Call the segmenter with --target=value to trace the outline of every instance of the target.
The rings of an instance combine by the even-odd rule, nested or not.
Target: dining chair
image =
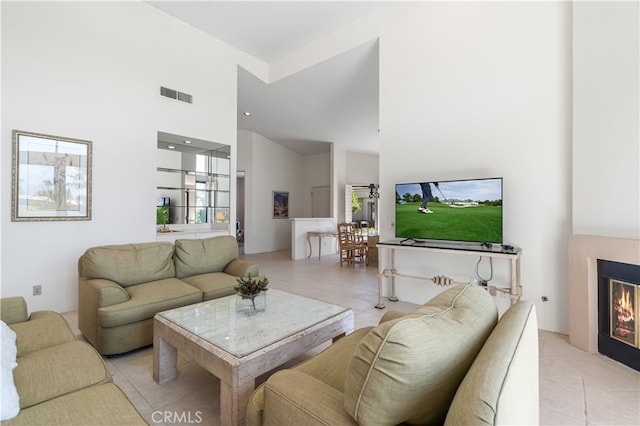
[[[368,249],[366,240],[361,235],[357,235],[355,226],[351,223],[340,223],[338,226],[338,237],[340,256],[340,265],[342,266],[345,262],[353,266],[357,263],[361,263],[368,264],[367,253]]]

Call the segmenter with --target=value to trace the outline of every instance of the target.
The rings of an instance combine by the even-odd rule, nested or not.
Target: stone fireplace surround
[[[572,345],[589,353],[598,353],[598,281],[597,260],[600,259],[636,265],[640,265],[640,240],[623,238],[589,235],[571,235],[569,243],[569,340]]]

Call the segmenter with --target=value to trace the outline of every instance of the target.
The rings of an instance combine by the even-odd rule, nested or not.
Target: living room
[[[393,238],[393,185],[421,178],[448,179],[503,176],[505,184],[505,241],[523,248],[522,275],[524,298],[536,303],[539,329],[566,334],[570,332],[569,241],[575,233],[637,240],[640,236],[640,166],[638,142],[638,2],[449,3],[437,2],[385,5],[365,17],[273,63],[264,63],[142,2],[2,2],[2,157],[1,290],[3,296],[24,296],[31,311],[46,309],[63,312],[77,310],[77,260],[87,247],[156,240],[155,209],[157,131],[163,131],[231,144],[231,158],[239,158],[237,119],[237,71],[239,65],[267,81],[286,76],[346,50],[378,38],[380,63],[379,165],[381,238]],[[15,129],[89,140],[93,143],[92,217],[91,221],[11,222],[11,132]],[[269,212],[271,190],[285,190],[305,166],[290,163],[291,158],[305,162],[291,153],[254,151],[254,162],[263,168],[261,185],[252,196],[251,210]],[[401,301],[420,303],[437,293],[408,279],[397,290]],[[468,278],[474,262],[438,257],[436,270]],[[159,86],[173,87],[195,95],[190,107],[158,97]],[[275,250],[284,249],[287,221],[270,221]],[[293,188],[291,216],[307,216],[301,188]],[[404,264],[423,265],[422,257],[407,255]],[[279,170],[278,181],[266,180],[270,170]],[[42,285],[42,296],[32,296],[33,285]],[[335,194],[344,182],[332,176]]]

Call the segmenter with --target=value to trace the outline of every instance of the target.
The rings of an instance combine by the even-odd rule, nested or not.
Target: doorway
[[[245,171],[237,171],[237,177],[236,188],[237,192],[236,203],[236,238],[238,242],[239,253],[244,254],[245,230]]]

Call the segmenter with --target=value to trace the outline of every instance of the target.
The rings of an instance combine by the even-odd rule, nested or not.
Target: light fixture
[[[242,114],[247,117],[251,117],[252,115],[252,113],[247,111]]]
[[[174,149],[177,148],[173,145],[168,145],[167,148],[170,149]]]
[[[186,144],[190,144],[193,142],[189,140],[184,140],[184,143]]]
[[[368,197],[374,199],[372,198],[378,199],[380,195],[378,191],[379,187],[380,186],[373,183],[372,182],[369,186],[370,193]]]

